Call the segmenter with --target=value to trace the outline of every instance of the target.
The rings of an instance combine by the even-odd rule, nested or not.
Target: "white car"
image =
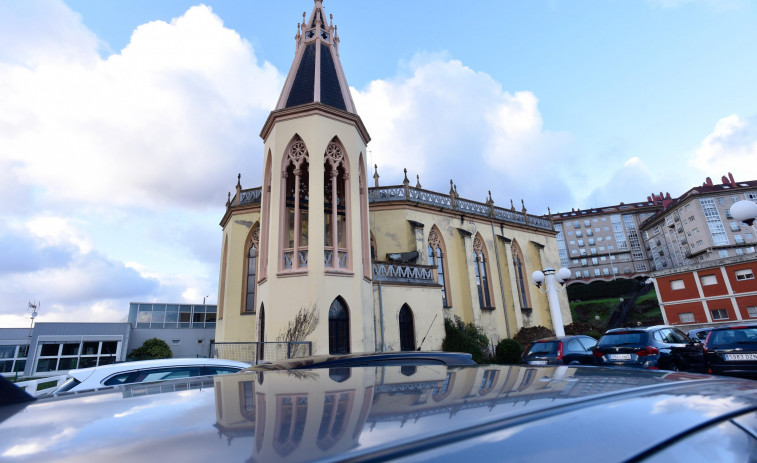
[[[89,368],[69,370],[67,379],[56,388],[46,393],[53,394],[64,392],[84,391],[123,384],[152,382],[173,379],[234,373],[251,366],[250,364],[231,360],[204,358],[172,358],[119,363]]]

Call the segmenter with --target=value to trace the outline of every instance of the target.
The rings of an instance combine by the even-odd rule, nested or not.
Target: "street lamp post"
[[[542,271],[536,271],[532,273],[532,281],[537,287],[541,293],[547,294],[550,312],[556,336],[565,336],[563,321],[557,291],[562,291],[562,287],[572,274],[569,269],[563,267],[556,271],[551,268],[546,268]],[[557,287],[558,282],[561,288]]]

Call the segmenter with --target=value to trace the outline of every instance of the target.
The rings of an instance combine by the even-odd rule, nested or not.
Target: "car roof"
[[[323,355],[300,358],[280,360],[273,362],[267,362],[251,367],[252,370],[280,370],[303,369],[356,366],[378,366],[394,364],[401,364],[405,362],[435,363],[454,366],[475,365],[470,353],[434,351],[387,351],[385,352],[338,354],[332,355]]]
[[[566,335],[564,336],[556,336],[543,338],[532,341],[533,342],[542,342],[561,341],[570,339],[575,338],[587,338],[594,339],[594,338],[588,335]]]
[[[672,326],[666,325],[655,325],[653,326],[642,326],[622,327],[611,329],[605,332],[605,334],[612,334],[618,332],[647,332],[651,331],[665,328],[672,329],[678,329]]]
[[[69,370],[68,375],[73,377],[79,381],[83,381],[89,378],[104,378],[113,374],[141,369],[160,368],[164,368],[178,366],[201,366],[205,365],[218,366],[229,366],[238,367],[242,369],[249,367],[248,363],[231,360],[208,358],[171,358],[169,359],[159,359],[128,362],[124,362],[87,368]]]
[[[118,386],[110,390],[33,401],[14,408],[0,407],[0,455],[24,447],[23,461],[100,460],[117,455],[121,460],[246,461],[390,460],[404,457],[411,460],[420,453],[439,449],[448,461],[488,454],[515,456],[524,461],[550,461],[550,455],[577,461],[626,461],[647,450],[716,421],[721,416],[730,417],[757,407],[757,382],[677,372],[560,366],[540,367],[485,365],[452,369],[439,365],[418,367],[411,371],[398,367],[351,368],[348,375],[333,375],[330,369],[302,371],[244,372],[207,378]],[[628,438],[628,429],[633,429],[633,439]]]

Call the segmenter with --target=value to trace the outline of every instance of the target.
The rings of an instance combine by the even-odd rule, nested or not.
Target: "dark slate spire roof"
[[[303,20],[297,27],[295,58],[275,109],[284,109],[315,102],[355,114],[356,112],[346,79],[340,63],[338,51],[339,39],[336,28],[333,24],[330,15],[327,23],[321,0],[316,0],[313,10],[307,21],[303,12]]]

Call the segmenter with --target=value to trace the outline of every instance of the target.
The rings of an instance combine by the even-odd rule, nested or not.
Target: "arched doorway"
[[[337,297],[332,303],[329,310],[329,354],[341,354],[350,352],[349,319],[349,313],[345,303],[341,297]]]
[[[400,309],[399,316],[400,349],[403,351],[410,351],[415,350],[415,334],[413,316],[412,311],[407,304],[403,304],[402,308]]]

